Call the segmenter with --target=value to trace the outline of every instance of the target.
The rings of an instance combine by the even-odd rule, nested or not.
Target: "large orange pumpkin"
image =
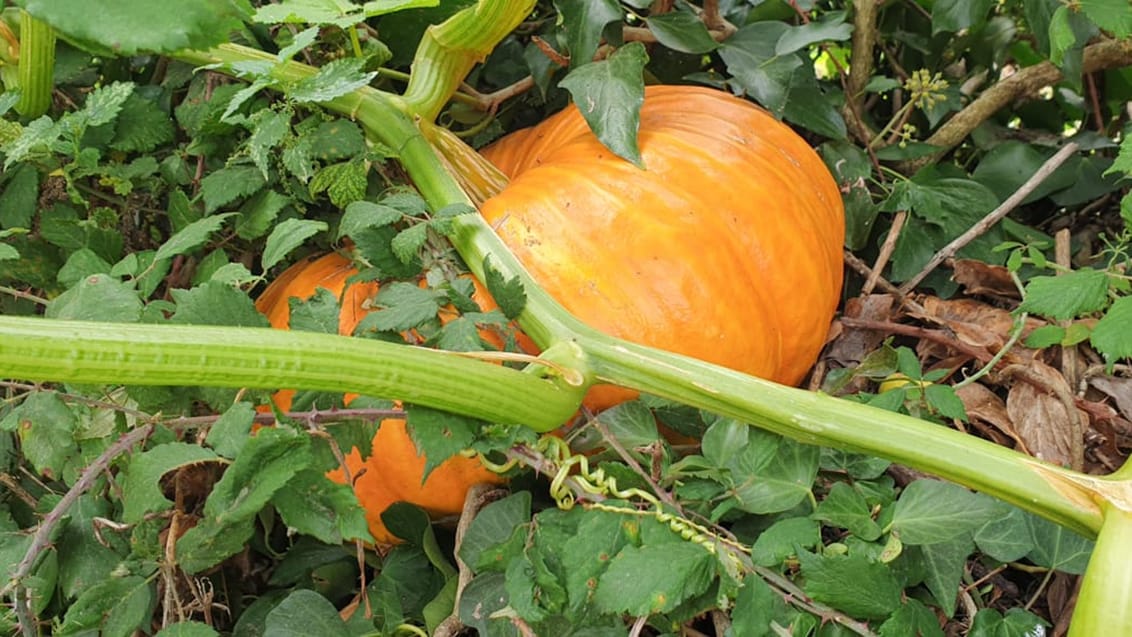
[[[590,131],[578,108],[570,107],[533,128],[507,136],[482,153],[511,179],[509,186],[483,204],[482,213],[539,284],[580,319],[607,334],[700,359],[786,384],[797,384],[814,363],[839,300],[842,277],[843,209],[838,186],[815,151],[789,128],[755,105],[717,90],[682,86],[646,87],[638,138],[645,171],[613,155]],[[619,390],[590,395],[587,403],[598,409],[633,396]]]

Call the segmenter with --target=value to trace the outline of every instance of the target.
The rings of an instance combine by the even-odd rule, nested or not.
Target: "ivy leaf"
[[[961,536],[948,541],[918,546],[925,571],[925,583],[941,608],[950,616],[954,614],[957,600],[957,594],[967,558],[973,550],[973,545],[969,537]]]
[[[882,533],[880,526],[872,518],[870,508],[864,497],[848,483],[836,482],[811,517],[845,529],[862,540],[873,541],[879,538]]]
[[[786,24],[775,21],[753,23],[743,27],[721,45],[719,53],[734,81],[765,108],[780,118],[786,108],[795,71],[803,64],[797,55],[779,56],[775,53],[775,43],[790,29]]]
[[[617,155],[644,169],[637,138],[640,121],[640,109],[644,100],[644,86],[642,71],[649,58],[642,43],[634,42],[618,49],[605,60],[578,66],[560,81],[560,85],[568,90],[579,110],[599,140]]]
[[[1021,608],[1010,608],[1004,616],[994,609],[985,608],[978,611],[973,620],[967,637],[1027,637],[1044,634],[1046,628],[1049,624],[1041,618]]]
[[[803,517],[795,517],[777,521],[759,535],[752,547],[752,557],[757,565],[768,567],[775,566],[796,555],[798,549],[812,549],[821,543],[821,527],[815,520]]]
[[[227,213],[205,217],[193,222],[176,233],[158,248],[154,256],[155,260],[167,259],[181,254],[185,254],[205,244],[213,233],[220,229],[226,220],[238,213]]]
[[[1132,357],[1132,335],[1127,328],[1132,320],[1132,297],[1125,296],[1116,300],[1094,327],[1091,339],[1092,345],[1110,361]]]
[[[806,24],[791,27],[785,31],[775,44],[775,54],[781,56],[790,54],[815,44],[828,41],[844,41],[850,38],[853,26],[846,22],[846,14],[842,11],[835,11],[824,14],[820,20],[812,21]]]
[[[209,281],[191,289],[175,289],[170,292],[177,307],[169,322],[176,324],[210,325],[252,327],[269,327],[268,319],[256,310],[252,301],[244,292],[227,284],[214,281]]]
[[[1025,297],[1019,309],[1046,317],[1061,320],[1065,320],[1098,311],[1104,307],[1108,300],[1108,277],[1104,271],[1087,268],[1083,268],[1058,276],[1043,276],[1033,277],[1025,286]]]
[[[136,291],[131,286],[105,274],[96,274],[82,279],[76,285],[54,299],[48,305],[45,313],[47,318],[110,322],[137,322],[140,318],[143,305]]]
[[[854,617],[869,619],[884,619],[900,606],[902,589],[893,572],[887,565],[873,561],[862,555],[816,555],[802,550],[798,555],[802,575],[805,579],[804,591],[817,601],[825,603]],[[847,586],[846,582],[852,582],[853,586]]]
[[[687,599],[703,593],[715,577],[716,558],[700,545],[684,542],[625,547],[610,561],[608,569],[599,577],[594,597],[595,605],[607,612],[642,616],[670,611]]]
[[[572,68],[579,67],[591,62],[597,50],[603,31],[609,23],[621,21],[622,12],[617,0],[555,0],[555,5],[561,16],[566,33],[566,41]]]
[[[122,521],[128,524],[135,524],[141,521],[146,514],[168,510],[174,503],[164,497],[159,486],[162,476],[179,468],[204,462],[219,461],[220,457],[211,450],[194,444],[175,442],[171,442],[156,446],[151,449],[131,457],[123,486],[123,504]]]
[[[275,226],[266,241],[261,258],[261,266],[266,271],[278,263],[308,238],[314,235],[327,230],[329,226],[326,222],[306,219],[288,219]]]
[[[1073,574],[1084,574],[1095,543],[1063,527],[1033,515],[1026,515],[1025,518],[1035,547],[1025,556],[1036,565]]]
[[[77,11],[73,0],[25,0],[22,4],[30,14],[48,23],[72,40],[100,52],[126,56],[141,52],[165,53],[186,49],[204,50],[228,40],[229,32],[239,27],[244,14],[239,8],[240,3],[223,0],[179,0],[173,12],[166,4],[137,0],[84,0],[81,11]]]
[[[918,637],[944,637],[945,634],[939,625],[939,621],[934,611],[915,598],[909,598],[881,625],[877,633],[881,637],[904,637],[910,635],[914,635]]]
[[[970,531],[987,522],[996,512],[995,501],[954,484],[930,479],[921,479],[913,482],[904,489],[896,503],[891,525],[905,545],[929,544],[948,541]]]
[[[293,85],[287,95],[293,101],[302,103],[315,102],[325,102],[341,96],[367,85],[377,75],[377,71],[367,72],[363,71],[365,58],[350,57],[332,61],[322,66],[315,75],[304,78]]]
[[[485,562],[490,564],[494,559],[486,559],[482,557],[507,540],[516,529],[525,528],[531,520],[531,493],[527,491],[520,491],[485,506],[472,521],[459,548],[459,558],[478,571],[483,570]]]
[[[668,48],[690,54],[704,54],[715,50],[719,45],[712,37],[702,20],[689,12],[683,11],[673,11],[668,13],[647,17],[646,22],[650,29],[660,43]]]

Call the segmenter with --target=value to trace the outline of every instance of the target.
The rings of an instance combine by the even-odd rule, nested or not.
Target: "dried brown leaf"
[[[962,286],[967,294],[986,296],[1002,300],[1020,300],[1020,294],[1008,270],[1002,266],[988,264],[980,261],[968,259],[957,259],[952,262],[953,274],[951,278]]]
[[[956,394],[962,402],[968,416],[972,421],[980,420],[991,425],[1015,441],[1021,451],[1029,453],[1026,444],[1016,431],[1004,401],[996,394],[984,385],[977,383],[973,383],[956,388]]]
[[[961,342],[977,347],[982,347],[992,351],[998,351],[1008,341],[1014,326],[1014,320],[1009,312],[973,299],[956,299],[946,300],[935,297],[924,297],[921,304],[925,310],[919,318],[945,326],[952,331]]]
[[[1006,403],[1007,412],[1021,440],[1033,456],[1063,466],[1080,467],[1083,461],[1080,450],[1083,446],[1082,434],[1088,425],[1088,416],[1075,406],[1069,385],[1059,371],[1035,358],[1024,367],[1018,366],[1015,370],[1015,382],[1009,391]]]
[[[1089,386],[1101,392],[1111,398],[1122,416],[1126,419],[1132,420],[1132,378],[1125,378],[1106,376],[1099,376],[1088,379]]]
[[[845,366],[853,366],[860,363],[867,355],[878,348],[885,338],[885,334],[876,330],[871,330],[845,327],[830,349],[827,358]],[[894,296],[885,294],[875,294],[861,298],[855,297],[848,300],[845,306],[844,315],[851,318],[882,322],[893,321],[895,306]]]

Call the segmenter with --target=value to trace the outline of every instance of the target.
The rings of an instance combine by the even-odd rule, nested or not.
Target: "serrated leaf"
[[[123,504],[122,521],[128,524],[135,524],[141,521],[146,514],[165,510],[173,506],[173,502],[165,498],[160,489],[160,480],[163,475],[179,468],[203,462],[212,462],[222,460],[216,453],[199,445],[177,442],[163,444],[131,457],[123,487]]]
[[[269,321],[255,309],[254,304],[247,294],[229,285],[214,281],[210,281],[191,289],[173,289],[171,294],[176,305],[176,310],[170,319],[171,323],[180,324],[236,326],[247,327],[269,327]]]
[[[247,200],[241,207],[238,219],[235,226],[235,231],[241,238],[250,240],[259,238],[265,234],[278,216],[292,201],[289,197],[272,189],[264,189]]]
[[[642,72],[648,59],[644,46],[637,41],[618,49],[604,60],[575,67],[559,84],[570,92],[574,102],[591,129],[602,143],[618,156],[644,168],[637,140],[640,118],[640,109],[644,100],[644,85]]]
[[[17,166],[7,174],[8,178],[0,192],[0,229],[21,228],[29,228],[37,210],[39,195],[39,174],[35,167],[29,164]]]
[[[364,199],[367,185],[366,181],[367,171],[366,165],[359,161],[349,161],[325,166],[314,174],[309,186],[310,194],[315,195],[325,191],[334,205],[340,208],[344,208],[350,204]]]
[[[918,637],[946,637],[939,625],[939,621],[934,611],[915,598],[908,598],[880,627],[877,633],[879,637],[905,637],[912,634]]]
[[[137,322],[140,318],[143,305],[136,291],[131,286],[105,274],[95,274],[82,279],[76,285],[54,299],[48,304],[45,314],[47,318],[110,322]]]
[[[340,307],[338,298],[327,289],[319,287],[311,297],[304,301],[296,297],[291,297],[288,301],[290,309],[289,329],[296,331],[303,331],[330,334],[337,334],[339,330]]]
[[[265,181],[270,178],[270,169],[274,159],[273,152],[287,137],[291,130],[290,125],[290,115],[265,109],[257,112],[253,119],[254,127],[247,141],[247,147],[249,156],[260,171],[262,176]]]
[[[1020,307],[1021,310],[1060,320],[1064,320],[1095,312],[1103,308],[1108,300],[1108,278],[1105,271],[1083,268],[1057,276],[1040,276],[1032,278],[1025,287],[1025,297]]]
[[[879,562],[872,561],[861,555],[816,555],[802,550],[798,556],[802,575],[805,579],[804,590],[811,597],[855,617],[867,619],[884,619],[900,606],[902,589],[891,569]]]
[[[1026,347],[1036,349],[1041,349],[1061,344],[1066,334],[1065,328],[1057,325],[1043,325],[1032,330],[1023,342]]]
[[[205,217],[193,222],[172,236],[158,248],[154,256],[156,260],[167,259],[181,254],[185,254],[205,244],[210,238],[211,234],[219,230],[228,218],[236,215],[238,213],[227,213]]]
[[[365,58],[350,57],[332,61],[320,67],[316,74],[302,79],[294,84],[287,93],[288,98],[296,102],[304,103],[313,102],[325,102],[341,96],[367,85],[377,75],[376,71],[368,72],[363,71]]]
[[[265,245],[261,259],[261,265],[264,270],[268,270],[281,261],[293,250],[301,245],[306,239],[319,233],[327,230],[329,226],[326,222],[306,219],[288,219],[276,225],[267,239]]]
[[[428,238],[428,223],[419,223],[397,233],[391,242],[391,247],[394,253],[401,262],[407,264],[413,261],[421,248],[426,242]]]
[[[211,173],[202,179],[200,193],[205,205],[205,213],[211,213],[224,206],[238,199],[254,194],[267,183],[257,166],[239,165],[226,167]]]
[[[0,431],[17,432],[23,456],[39,474],[52,478],[58,478],[67,461],[79,451],[74,435],[77,422],[74,414],[54,391],[37,391],[29,395],[20,406],[9,413],[0,423]]]
[[[1128,329],[1128,325],[1132,324],[1132,297],[1125,296],[1116,300],[1094,327],[1090,341],[1093,346],[1110,361],[1132,357],[1132,333]]]
[[[300,589],[292,592],[268,614],[264,627],[264,635],[271,635],[275,637],[309,637],[316,634],[322,637],[350,637],[354,634],[349,630],[332,603],[321,595],[313,591]]]
[[[622,12],[617,0],[555,0],[555,5],[561,16],[566,34],[566,42],[570,55],[571,67],[574,68],[591,62],[596,52],[606,25],[622,20]]]
[[[57,141],[62,133],[62,128],[46,115],[31,122],[23,127],[18,137],[7,142],[0,147],[5,155],[4,167],[6,171],[39,151],[47,152],[48,147]]]
[[[108,85],[96,88],[88,96],[81,110],[64,115],[60,123],[69,125],[73,122],[80,122],[78,129],[100,126],[115,121],[129,97],[134,93],[135,85],[131,82],[115,82]],[[65,125],[64,130],[69,127]]]
[[[651,31],[662,45],[674,50],[692,54],[702,54],[710,52],[718,48],[719,44],[712,38],[703,21],[691,13],[684,11],[673,11],[666,13],[649,17],[645,20]]]
[[[521,281],[518,277],[507,279],[485,259],[484,267],[485,275],[485,283],[491,296],[496,302],[503,314],[510,320],[517,318],[524,308],[527,300]]]
[[[284,489],[277,490],[272,499],[273,504],[287,526],[302,534],[311,536],[327,544],[339,544],[357,539],[372,542],[364,512],[350,486],[332,481],[326,477],[324,472],[317,470],[306,470],[293,477]]]
[[[681,542],[656,545],[626,546],[611,560],[608,568],[599,578],[594,596],[594,603],[604,611],[640,616],[670,611],[687,599],[703,593],[715,577],[716,558],[703,547],[689,543]]]
[[[803,49],[811,45],[828,41],[838,42],[848,40],[852,32],[852,25],[846,22],[846,14],[842,11],[835,11],[824,14],[820,19],[804,24],[790,27],[778,40],[775,44],[775,55],[787,55]]]
[[[339,223],[337,238],[352,237],[357,233],[367,228],[385,226],[400,220],[403,216],[401,211],[383,204],[360,200],[347,205]]]
[[[111,148],[125,152],[148,152],[173,140],[174,130],[172,118],[155,103],[135,92],[126,99],[118,116],[120,121],[115,130],[115,135],[110,144]]]
[[[433,469],[449,458],[472,445],[482,422],[468,417],[414,405],[408,408],[408,430],[417,449],[426,459],[422,480],[426,479]]]
[[[60,32],[80,44],[95,48],[100,52],[126,56],[141,52],[164,53],[187,49],[203,50],[227,41],[230,31],[239,28],[244,15],[238,3],[221,0],[186,0],[177,2],[176,11],[170,11],[168,5],[140,0],[84,0],[82,11],[77,11],[71,0],[26,0],[24,7],[31,14],[50,24]]]
[[[929,544],[948,541],[962,535],[987,522],[996,512],[995,502],[988,497],[973,493],[958,485],[931,479],[921,479],[913,482],[904,489],[896,503],[893,515],[892,526],[904,543],[910,545]]]
[[[252,404],[247,402],[237,402],[227,409],[216,421],[209,430],[206,439],[208,444],[220,455],[229,459],[234,459],[239,453],[250,436],[256,411]]]
[[[382,309],[366,315],[357,330],[375,329],[381,331],[400,332],[420,325],[435,318],[441,303],[446,299],[444,295],[435,291],[423,289],[408,283],[397,282],[381,287],[374,300],[374,305]]]

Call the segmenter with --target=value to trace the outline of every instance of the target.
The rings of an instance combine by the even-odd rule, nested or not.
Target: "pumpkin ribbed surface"
[[[482,153],[511,179],[509,187],[483,204],[482,213],[539,284],[582,321],[611,335],[687,355],[789,385],[799,382],[816,359],[838,302],[842,277],[843,211],[839,188],[817,154],[798,135],[756,105],[706,87],[647,87],[638,136],[645,171],[613,155],[591,132],[574,106],[515,136],[505,137]],[[612,394],[595,406],[625,398],[624,394]]]

